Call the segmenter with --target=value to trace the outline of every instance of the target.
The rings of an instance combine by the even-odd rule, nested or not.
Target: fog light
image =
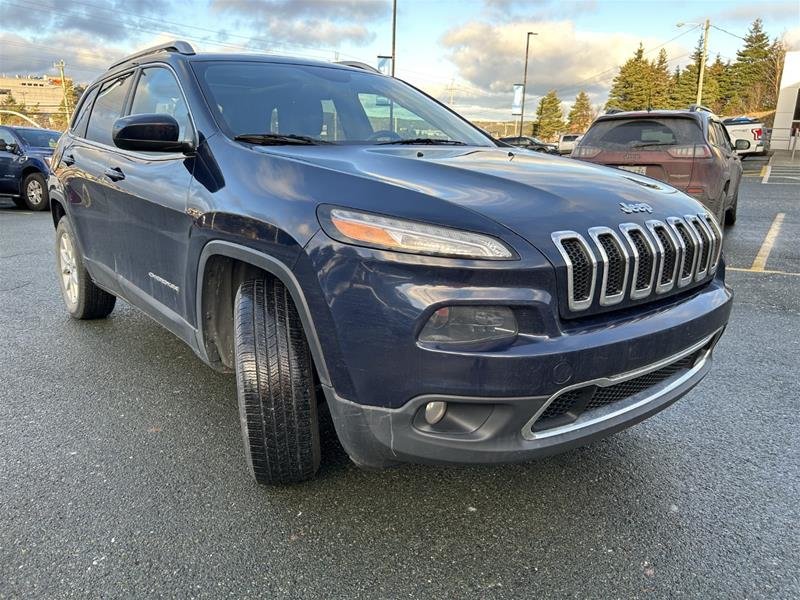
[[[443,401],[434,401],[426,404],[424,414],[427,424],[434,425],[442,420],[445,415],[447,408],[447,403]]]
[[[431,316],[419,336],[420,342],[430,342],[442,344],[469,344],[479,342],[491,342],[515,338],[518,332],[517,324],[513,311],[507,307],[465,306],[451,306],[437,309]]]

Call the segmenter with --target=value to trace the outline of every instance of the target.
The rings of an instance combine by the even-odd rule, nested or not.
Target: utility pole
[[[391,70],[391,76],[394,77],[395,75],[396,51],[396,29],[397,7],[397,0],[393,0],[392,32],[392,48],[391,53],[392,57]]]
[[[707,59],[707,54],[708,40],[710,25],[710,20],[706,18],[704,25],[703,44],[701,60],[699,67],[698,85],[696,99],[696,105],[702,105],[702,97],[705,67]]]
[[[64,68],[65,70],[65,64],[63,59],[62,59],[55,63],[54,62],[54,66],[60,70],[60,75],[63,92],[64,109],[66,121],[68,124],[70,119],[71,111],[70,102],[69,102],[66,82]]]
[[[535,32],[528,32],[526,38],[525,62],[522,93],[521,110],[518,138],[523,135],[523,127],[525,107],[525,101],[527,80],[528,60],[530,41],[530,36],[539,34]]]

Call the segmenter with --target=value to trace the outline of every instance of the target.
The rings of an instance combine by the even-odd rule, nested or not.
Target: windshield
[[[59,132],[47,130],[29,129],[17,129],[16,133],[26,145],[33,147],[54,148],[57,144],[59,138],[61,134]]]
[[[492,146],[491,140],[450,112],[415,89],[397,80],[377,74],[346,69],[292,64],[234,61],[199,61],[192,64],[205,95],[219,125],[231,137],[244,136],[250,138],[254,134],[267,134],[275,136],[298,136],[336,144],[371,144],[413,142],[459,142],[471,145]]]
[[[581,146],[614,149],[642,148],[649,147],[656,148],[660,146],[687,145],[703,143],[702,131],[693,118],[647,118],[645,119],[609,119],[596,122],[589,130],[581,140]]]

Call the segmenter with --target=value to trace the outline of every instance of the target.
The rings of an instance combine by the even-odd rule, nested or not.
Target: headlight
[[[323,228],[329,236],[342,242],[371,247],[426,255],[445,256],[497,260],[517,259],[516,255],[500,241],[485,235],[422,223],[345,209],[333,208],[320,215]]]
[[[52,158],[51,156],[50,156],[43,157],[43,158],[49,168],[52,168]]]

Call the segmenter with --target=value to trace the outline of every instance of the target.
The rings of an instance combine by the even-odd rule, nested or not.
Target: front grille
[[[605,387],[590,385],[563,393],[551,402],[534,423],[533,430],[540,431],[563,425],[576,419],[583,414],[630,398],[662,383],[682,372],[691,368],[707,349],[701,349],[658,369],[631,379]]]
[[[676,287],[685,287],[693,281],[699,282],[715,272],[720,256],[723,235],[710,215],[704,214],[668,218],[664,221],[652,220],[647,222],[645,227],[632,223],[621,224],[618,231],[605,227],[594,227],[587,230],[594,245],[589,245],[581,234],[575,231],[558,231],[551,236],[565,263],[568,307],[571,312],[586,311],[594,305],[607,306],[621,302],[627,295],[633,300],[647,299],[654,294],[663,294]]]

